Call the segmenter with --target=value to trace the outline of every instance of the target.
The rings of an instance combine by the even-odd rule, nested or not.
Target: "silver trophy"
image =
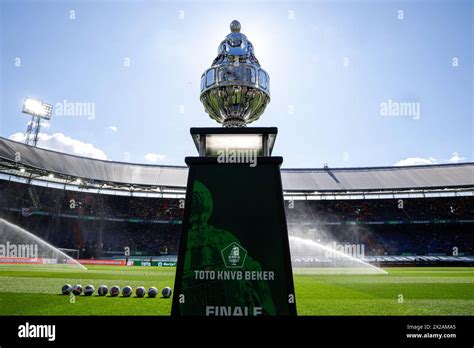
[[[247,124],[257,120],[264,111],[270,100],[269,82],[269,75],[262,69],[254,54],[253,46],[244,34],[240,33],[241,25],[235,19],[230,25],[231,32],[219,46],[217,58],[213,62],[211,67],[204,72],[201,78],[201,90],[200,99],[209,116],[226,127],[246,127]]]

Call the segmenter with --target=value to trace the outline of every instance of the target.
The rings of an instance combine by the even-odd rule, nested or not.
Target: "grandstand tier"
[[[178,248],[184,204],[184,193],[187,171],[186,167],[133,164],[98,160],[70,155],[25,145],[0,137],[0,216],[38,235],[57,247],[79,250],[79,258],[123,258],[125,247],[130,248],[132,257],[152,261],[157,258],[170,257],[175,261]],[[345,245],[363,245],[364,255],[369,262],[378,263],[454,262],[469,261],[474,254],[474,163],[425,166],[329,169],[282,169],[288,226],[290,234],[308,238],[323,243]],[[310,258],[292,260],[300,265],[307,264]]]
[[[186,185],[187,168],[183,166],[168,166],[136,164],[99,160],[71,155],[30,146],[0,137],[0,169],[2,173],[66,184],[73,184],[78,178],[83,186],[110,188],[135,191],[163,191],[175,189],[182,193]],[[401,167],[346,168],[300,169],[282,169],[282,179],[284,192],[292,194],[322,192],[330,193],[339,192],[356,192],[449,189],[474,188],[474,163]],[[48,176],[54,174],[54,181]]]

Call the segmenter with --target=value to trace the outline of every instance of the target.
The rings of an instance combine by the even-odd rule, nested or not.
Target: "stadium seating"
[[[4,181],[0,180],[0,192],[1,216],[60,247],[80,250],[82,258],[92,258],[122,255],[125,247],[129,247],[133,255],[145,256],[150,255],[176,254],[179,246],[180,226],[183,210],[179,199],[150,198],[77,192]],[[402,203],[397,199],[329,200],[296,201],[286,207],[288,225],[291,234],[294,229],[302,231],[311,238],[321,240],[331,240],[343,244],[365,244],[365,255],[451,255],[455,247],[461,255],[472,255],[474,242],[474,200],[470,197],[406,198]]]

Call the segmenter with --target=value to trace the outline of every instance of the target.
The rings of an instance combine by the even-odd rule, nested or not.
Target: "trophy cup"
[[[200,99],[209,116],[226,127],[245,127],[250,123],[255,121],[261,116],[270,100],[270,93],[269,76],[261,67],[255,55],[253,46],[244,34],[240,33],[241,25],[235,19],[230,25],[231,32],[219,46],[218,54],[211,67],[205,71],[201,77],[201,92]]]
[[[240,33],[240,23],[234,20],[230,26],[231,31],[219,46],[217,58],[201,77],[201,88],[200,99],[208,115],[223,126],[219,128],[191,128],[191,134],[200,157],[186,157],[185,161],[189,167],[186,199],[172,308],[172,316],[223,316],[296,315],[296,308],[287,227],[284,207],[280,168],[283,158],[271,156],[277,132],[275,127],[246,127],[261,116],[270,100],[269,76],[261,67],[254,54],[253,46],[244,34]]]

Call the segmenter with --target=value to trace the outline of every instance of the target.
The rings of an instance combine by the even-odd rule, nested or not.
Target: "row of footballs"
[[[80,284],[73,286],[69,284],[65,284],[62,288],[62,295],[70,295],[71,291],[75,296],[80,296],[83,292],[85,296],[91,296],[95,291],[94,285],[88,285],[83,288]],[[144,287],[140,286],[135,289],[136,297],[144,297],[146,293],[148,296],[153,298],[157,296],[159,292],[156,287],[150,287],[147,292]],[[107,285],[100,285],[97,292],[99,296],[106,296],[109,291]],[[117,297],[120,293],[120,286],[112,286],[110,289],[110,297]],[[132,295],[133,289],[129,286],[125,286],[122,290],[122,297],[129,297]],[[172,293],[172,289],[169,287],[164,287],[162,290],[162,297],[166,298],[170,297]]]

